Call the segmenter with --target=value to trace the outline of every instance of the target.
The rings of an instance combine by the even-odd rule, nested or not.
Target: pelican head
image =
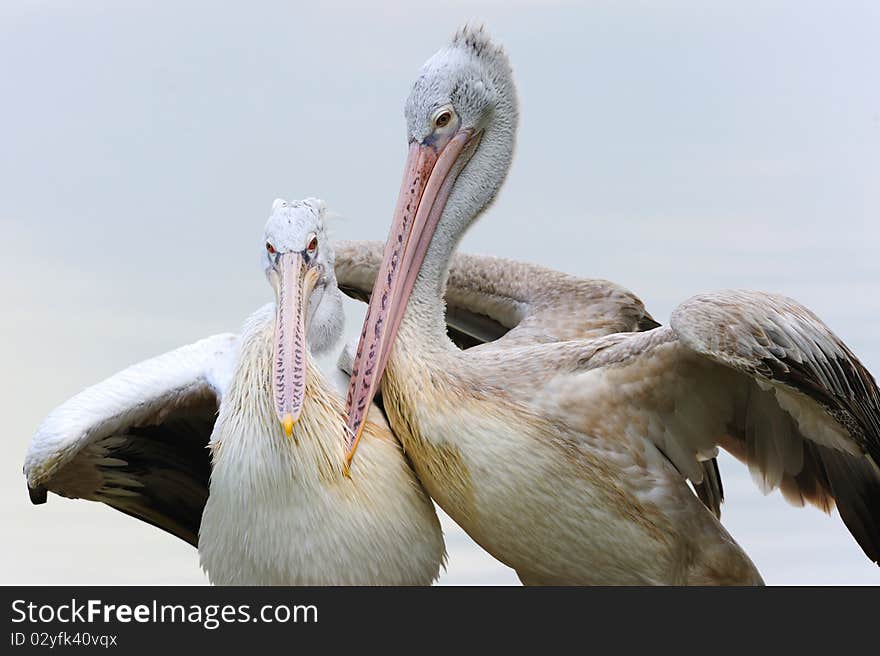
[[[324,225],[325,205],[323,201],[311,198],[301,201],[289,201],[278,199],[273,203],[272,214],[266,224],[263,247],[265,272],[276,293],[276,317],[273,362],[273,391],[275,412],[288,437],[292,436],[293,427],[300,415],[304,403],[307,359],[306,348],[317,355],[332,346],[341,334],[344,320],[341,296],[334,274],[334,255],[325,234]]]
[[[434,146],[437,152],[441,151],[460,130],[473,134],[481,132],[495,122],[508,123],[515,127],[518,117],[516,94],[509,60],[503,48],[493,43],[483,28],[465,27],[456,34],[448,46],[435,53],[422,67],[405,104],[405,113],[409,141]]]
[[[494,198],[510,167],[518,118],[516,92],[509,60],[501,47],[493,43],[483,28],[465,27],[454,36],[451,43],[425,62],[405,104],[409,148],[402,186],[355,360],[347,401],[352,444],[348,456],[349,462],[355,451],[371,401],[376,392],[409,298],[422,266],[443,266],[443,253],[451,253],[466,228]],[[430,248],[442,256],[425,260]]]

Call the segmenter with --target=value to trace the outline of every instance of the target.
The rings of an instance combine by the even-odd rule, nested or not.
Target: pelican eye
[[[276,251],[272,244],[268,242],[266,244],[266,248],[267,252],[271,255],[274,255]]]
[[[313,236],[309,242],[307,248],[307,252],[310,254],[314,254],[318,247],[318,241],[317,236]]]
[[[442,110],[434,119],[434,123],[435,127],[440,128],[446,127],[450,123],[452,119],[452,112],[449,110]]]

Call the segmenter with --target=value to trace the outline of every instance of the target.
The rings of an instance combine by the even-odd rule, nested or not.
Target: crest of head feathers
[[[510,71],[509,59],[503,47],[493,42],[484,25],[467,23],[454,34],[451,42],[451,46],[466,49],[478,58],[486,62],[502,66],[506,71]]]
[[[323,222],[326,214],[326,202],[320,198],[310,197],[303,200],[302,204],[306,205],[314,209],[318,216],[319,221]]]

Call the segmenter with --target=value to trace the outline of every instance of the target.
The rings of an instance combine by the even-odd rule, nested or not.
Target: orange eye
[[[268,241],[266,244],[266,249],[270,255],[275,253],[276,252],[274,247]]]
[[[448,111],[444,111],[438,115],[435,119],[435,126],[440,128],[444,127],[449,124],[452,118],[452,114]]]
[[[316,236],[312,238],[307,247],[308,252],[312,253],[316,251],[318,246],[318,241]]]

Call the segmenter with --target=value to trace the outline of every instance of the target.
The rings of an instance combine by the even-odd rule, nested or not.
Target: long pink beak
[[[383,258],[372,292],[357,350],[347,398],[348,425],[351,443],[345,462],[348,467],[357,448],[371,403],[376,393],[412,290],[456,177],[449,174],[475,134],[471,129],[461,129],[438,151],[434,146],[411,142],[402,184]]]
[[[309,298],[317,278],[315,269],[309,268],[302,254],[288,251],[279,256],[276,270],[279,277],[277,297],[273,361],[273,392],[275,413],[289,439],[292,435],[293,427],[300,417],[305,397],[306,385],[306,345],[305,324]]]

